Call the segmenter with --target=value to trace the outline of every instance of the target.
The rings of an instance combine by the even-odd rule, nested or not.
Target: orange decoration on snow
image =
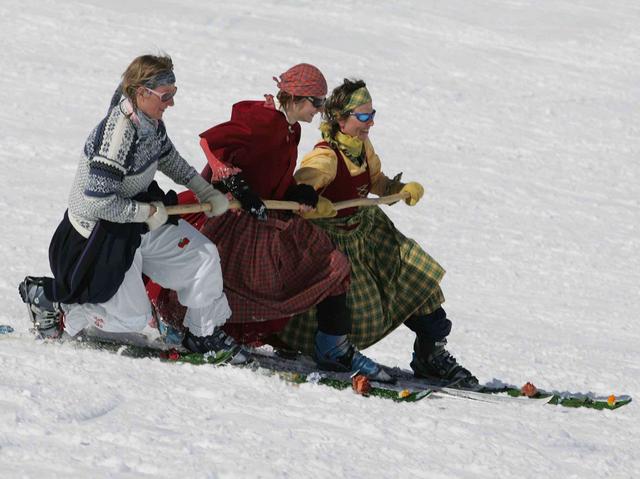
[[[521,392],[522,394],[528,397],[532,397],[536,395],[538,391],[535,385],[530,382],[527,382],[523,387],[522,385]]]
[[[615,405],[617,399],[615,395],[613,395],[613,394],[609,396],[607,400],[608,405],[611,406]]]
[[[398,396],[401,398],[405,398],[411,395],[411,393],[408,389],[404,389],[398,393]]]
[[[352,387],[355,392],[364,396],[368,395],[371,389],[371,385],[368,378],[366,376],[358,374],[352,377]]]

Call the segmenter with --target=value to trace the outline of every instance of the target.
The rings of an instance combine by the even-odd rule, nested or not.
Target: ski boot
[[[34,277],[28,276],[18,285],[18,290],[23,302],[27,305],[28,314],[33,324],[33,330],[38,337],[46,339],[57,339],[61,338],[64,329],[63,318],[63,313],[60,305],[47,299],[44,293],[44,285],[45,277]]]
[[[447,381],[447,385],[454,387],[469,389],[479,389],[479,384],[478,379],[468,370],[459,364],[455,358],[444,348],[447,343],[446,338],[439,341],[421,339],[417,337],[414,343],[414,349],[413,358],[410,364],[415,376],[421,378],[435,378]]]
[[[214,359],[214,363],[219,364],[227,363],[234,365],[246,364],[250,361],[249,353],[230,336],[225,333],[220,327],[216,327],[211,335],[205,336],[196,336],[187,330],[184,337],[182,344],[185,348],[193,352],[202,354],[206,356]]]
[[[344,372],[350,372],[367,376],[369,379],[381,382],[394,382],[395,380],[374,361],[360,353],[357,349],[348,339],[346,335],[331,335],[318,331],[315,338],[315,349],[313,357],[319,367],[324,370]]]
[[[283,359],[293,361],[299,359],[301,355],[302,354],[298,351],[286,348],[274,348],[274,353],[279,357]]]

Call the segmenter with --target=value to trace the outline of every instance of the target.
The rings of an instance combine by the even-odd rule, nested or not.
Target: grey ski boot
[[[45,277],[34,277],[28,276],[18,285],[18,290],[23,302],[27,305],[28,313],[33,325],[32,329],[38,337],[45,338],[58,339],[63,335],[63,313],[59,303],[52,302],[44,295],[44,283]]]
[[[224,364],[226,363],[234,365],[245,364],[250,361],[250,354],[230,336],[225,333],[220,327],[216,327],[211,335],[205,336],[196,336],[187,330],[182,343],[185,348],[193,352],[200,353],[213,358],[215,364]]]
[[[367,376],[369,379],[381,382],[395,382],[395,380],[375,362],[358,351],[356,347],[348,340],[347,335],[331,335],[318,331],[315,338],[315,344],[314,359],[320,368],[331,371],[350,372]]]

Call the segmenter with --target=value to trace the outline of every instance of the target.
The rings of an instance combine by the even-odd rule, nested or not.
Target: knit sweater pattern
[[[101,219],[118,223],[143,222],[149,215],[149,205],[132,199],[138,194],[146,191],[158,170],[180,185],[186,185],[198,172],[180,156],[168,136],[163,121],[153,121],[137,110],[134,117],[127,115],[124,100],[112,108],[107,115],[93,130],[86,141],[69,197],[68,208],[70,221],[76,230],[85,237],[89,237],[97,221]]]

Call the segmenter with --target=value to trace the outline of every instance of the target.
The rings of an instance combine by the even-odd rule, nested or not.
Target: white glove
[[[229,206],[229,202],[226,196],[216,189],[199,175],[195,175],[186,186],[194,193],[201,204],[211,204],[211,211],[205,212],[208,217],[218,216],[226,212]]]
[[[165,207],[163,203],[159,201],[149,203],[154,206],[156,209],[155,213],[147,218],[144,222],[148,225],[149,231],[153,231],[166,223],[168,219],[168,215]]]

